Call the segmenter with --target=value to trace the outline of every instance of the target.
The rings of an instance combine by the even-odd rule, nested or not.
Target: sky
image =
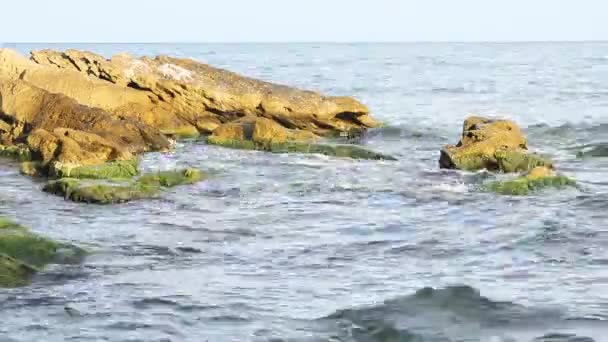
[[[417,41],[556,41],[608,40],[608,1],[604,0],[96,0],[5,0],[0,7],[0,42],[326,42]]]

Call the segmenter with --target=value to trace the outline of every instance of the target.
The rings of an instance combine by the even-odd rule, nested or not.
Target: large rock
[[[171,143],[159,130],[140,122],[129,118],[118,119],[101,109],[83,105],[64,95],[49,92],[20,79],[0,78],[0,123],[0,139],[4,145],[11,145],[20,142],[25,142],[31,151],[32,158],[40,161],[45,165],[55,164],[72,166],[100,164],[112,160],[125,160],[132,159],[134,154],[150,151],[167,150],[171,148]]]
[[[508,120],[494,120],[481,117],[473,116],[466,119],[463,125],[462,137],[457,145],[448,145],[442,149],[439,163],[441,168],[451,168],[471,171],[485,169],[492,171],[513,172],[520,172],[530,170],[538,166],[552,167],[551,161],[536,154],[528,153],[527,141],[517,124]]]
[[[63,87],[45,82],[38,83],[33,79],[45,77],[26,72],[24,79],[47,89],[61,92],[86,104],[99,106],[114,113],[126,116],[137,116],[143,121],[168,131],[179,129],[177,121],[186,122],[201,132],[211,132],[222,123],[233,121],[244,116],[257,116],[269,118],[288,128],[307,130],[321,135],[339,131],[359,130],[379,125],[369,115],[369,111],[363,104],[349,97],[327,97],[315,92],[302,90],[252,79],[232,72],[212,67],[190,59],[181,59],[164,56],[135,58],[125,54],[118,55],[108,60],[94,53],[69,50],[64,52],[45,50],[32,52],[32,60],[39,64],[63,70],[75,71],[104,82],[124,90],[126,98],[134,97],[134,101],[105,101],[105,97],[98,100],[89,92],[81,95],[76,85]],[[186,129],[184,124],[181,129]]]

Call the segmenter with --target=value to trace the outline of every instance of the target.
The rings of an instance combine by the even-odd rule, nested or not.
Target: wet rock
[[[321,154],[329,156],[359,159],[390,160],[395,160],[394,157],[378,153],[353,145],[327,145],[315,143],[321,138],[309,132],[288,129],[272,121],[264,118],[247,118],[234,122],[225,124],[217,128],[207,141],[210,144],[231,148],[249,150],[256,150],[275,153],[308,153]]]
[[[457,145],[448,145],[442,149],[439,162],[440,167],[473,171],[484,169],[492,171],[511,172],[521,172],[530,170],[538,166],[544,166],[552,168],[552,162],[548,159],[537,154],[529,153],[527,147],[527,141],[520,129],[514,122],[507,120],[495,120],[474,116],[466,119],[464,123],[462,136]]]
[[[165,171],[145,174],[137,179],[130,181],[81,179],[69,178],[64,178],[48,182],[44,187],[42,191],[61,196],[71,201],[97,204],[107,204],[122,203],[137,200],[157,197],[163,189],[180,185],[192,184],[201,181],[205,178],[205,174],[198,170],[189,168],[183,170]]]
[[[32,160],[31,150],[26,146],[21,144],[16,144],[18,145],[14,145],[8,146],[0,145],[0,157],[10,158],[11,159],[23,162]]]
[[[139,183],[102,181],[81,180],[72,178],[62,178],[62,179],[51,181],[44,186],[43,191],[53,194],[61,196],[68,200],[79,202],[97,204],[107,204],[122,203],[140,199],[152,198],[158,195],[160,188],[156,186],[147,186]]]
[[[70,167],[67,165],[61,165],[55,164],[55,168],[52,175],[61,178],[95,179],[127,179],[135,177],[139,174],[138,164],[139,163],[137,159],[115,161],[94,165]]]
[[[502,181],[495,181],[487,184],[483,187],[488,191],[504,195],[528,195],[533,192],[546,188],[562,188],[570,186],[576,186],[576,182],[572,179],[563,175],[556,175],[553,170],[546,167],[535,167],[526,174],[514,179]]]
[[[27,285],[32,276],[49,264],[56,263],[77,262],[81,262],[87,253],[82,249],[72,245],[51,240],[33,233],[26,228],[4,218],[0,218],[0,287],[13,287]]]

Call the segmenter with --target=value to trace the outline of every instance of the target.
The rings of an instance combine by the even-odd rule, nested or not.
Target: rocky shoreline
[[[72,50],[63,52],[48,50],[34,51],[28,59],[12,50],[0,49],[0,156],[20,161],[22,174],[45,179],[44,191],[72,201],[96,204],[111,204],[156,197],[166,188],[196,183],[206,178],[201,170],[185,169],[140,174],[138,156],[146,152],[171,150],[176,139],[193,138],[217,146],[274,153],[310,153],[343,158],[378,160],[397,160],[392,156],[374,152],[353,144],[341,145],[332,143],[332,137],[360,135],[368,129],[380,126],[363,104],[350,97],[331,97],[312,92],[252,79],[194,61],[163,56],[136,58],[123,54],[107,59],[94,53]],[[441,150],[439,164],[440,168],[517,174],[516,178],[483,184],[481,190],[510,195],[527,195],[541,188],[575,186],[575,181],[554,172],[554,163],[548,158],[528,151],[527,141],[517,124],[511,121],[473,116],[465,120],[460,141]],[[67,245],[36,237],[24,228],[9,221],[0,221],[0,287],[23,285],[41,268],[57,261],[56,250],[65,250]],[[32,242],[43,243],[49,247],[45,258],[34,261],[21,258],[21,252],[31,248],[40,249]]]

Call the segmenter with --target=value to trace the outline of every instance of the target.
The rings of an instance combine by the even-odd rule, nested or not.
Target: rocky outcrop
[[[457,145],[448,145],[442,149],[439,162],[440,167],[473,171],[484,169],[492,171],[511,172],[521,172],[530,170],[538,166],[544,166],[552,168],[552,162],[540,155],[529,153],[526,139],[520,129],[514,122],[507,120],[495,120],[474,116],[466,119],[463,125],[462,137]]]
[[[14,145],[22,142],[30,149],[29,157],[42,162],[46,166],[50,168],[100,164],[112,160],[123,160],[132,159],[136,153],[158,150],[168,150],[171,146],[169,140],[156,129],[135,120],[126,118],[120,119],[114,117],[102,109],[85,106],[64,95],[51,93],[20,79],[10,80],[0,79],[0,141],[5,145]],[[22,156],[27,152],[20,152]]]
[[[86,252],[82,249],[72,245],[55,241],[42,237],[31,232],[26,228],[11,221],[0,217],[0,287],[13,287],[27,285],[35,274],[49,264],[72,263],[76,263],[80,262],[84,259]]]
[[[62,70],[80,73],[104,83],[86,82],[89,90],[82,95],[74,83],[70,90],[68,85],[58,85],[36,80],[48,78],[39,71],[25,73],[24,79],[48,90],[60,92],[76,99],[82,103],[100,107],[122,116],[136,117],[142,121],[166,131],[177,130],[188,131],[189,127],[204,133],[210,133],[221,124],[247,116],[267,117],[287,128],[305,130],[321,135],[339,131],[357,130],[378,126],[377,122],[369,116],[369,111],[363,104],[349,97],[327,97],[315,92],[302,90],[252,79],[189,59],[181,59],[164,56],[136,58],[123,54],[115,56],[108,60],[94,53],[69,50],[64,52],[44,50],[32,52],[32,60],[38,64]],[[103,94],[117,93],[117,89],[124,91],[117,100],[107,99],[105,95],[91,95],[93,87]]]
[[[359,159],[390,160],[396,160],[391,156],[385,155],[353,145],[337,145],[317,144],[320,138],[310,132],[297,130],[290,130],[266,118],[244,118],[238,121],[224,124],[217,128],[208,139],[209,144],[238,149],[255,150],[276,153],[306,153],[321,154],[329,156]]]

